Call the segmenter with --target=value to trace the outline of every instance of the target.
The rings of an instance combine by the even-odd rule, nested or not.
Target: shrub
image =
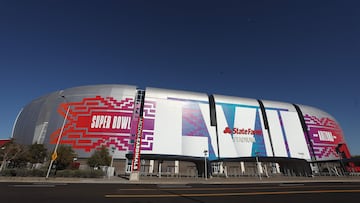
[[[58,170],[56,173],[55,177],[64,177],[85,178],[100,178],[104,176],[105,176],[105,172],[101,170]],[[31,170],[27,169],[6,169],[2,171],[1,170],[0,176],[5,176],[9,177],[13,176],[22,177],[45,177],[47,172],[47,170],[43,169],[35,169]]]
[[[46,170],[36,169],[31,170],[27,169],[6,169],[2,171],[0,175],[3,176],[9,176],[26,177],[45,177],[46,173]]]
[[[106,174],[101,170],[61,170],[56,172],[56,177],[68,177],[85,178],[99,178],[104,176]]]

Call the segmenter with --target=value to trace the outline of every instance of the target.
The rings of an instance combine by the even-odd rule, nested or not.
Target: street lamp
[[[57,156],[57,149],[59,145],[62,135],[67,118],[70,108],[70,105],[68,105],[65,117],[63,121],[63,122],[60,133],[59,134],[55,148],[53,153],[52,156],[47,173],[46,178],[47,179],[48,179],[50,172],[51,169],[53,165],[53,162],[56,160]],[[60,96],[65,100],[66,103],[68,103],[66,97],[63,95]]]
[[[204,172],[205,180],[207,180],[207,156],[208,150],[204,150],[203,152],[204,154]]]

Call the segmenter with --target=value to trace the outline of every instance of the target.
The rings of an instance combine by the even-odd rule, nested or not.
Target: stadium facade
[[[201,175],[205,169],[213,175],[219,174],[232,175],[270,174],[308,175],[325,170],[336,173],[347,168],[339,165],[341,160],[351,157],[341,129],[336,120],[329,114],[317,108],[298,104],[219,95],[210,95],[203,93],[154,88],[139,89],[135,86],[127,85],[94,85],[76,87],[54,92],[36,99],[24,107],[15,121],[13,136],[17,142],[24,144],[44,143],[49,150],[53,150],[56,144],[69,145],[75,150],[79,159],[85,159],[91,156],[93,152],[103,146],[108,147],[115,160],[117,173],[125,173],[136,169],[145,174],[166,174]]]

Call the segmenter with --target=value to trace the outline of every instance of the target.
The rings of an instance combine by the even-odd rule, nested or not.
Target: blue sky
[[[1,93],[0,138],[8,138],[11,134],[13,123],[20,109],[34,99],[47,93],[75,86],[98,84],[128,84],[142,87],[157,87],[288,102],[313,106],[332,114],[341,125],[352,154],[360,154],[360,107],[359,74],[357,70],[360,66],[360,1],[328,1],[262,1],[254,0],[232,1],[187,1],[148,1],[128,0],[114,1],[102,0],[97,1],[63,0],[32,1],[0,0],[0,89]]]

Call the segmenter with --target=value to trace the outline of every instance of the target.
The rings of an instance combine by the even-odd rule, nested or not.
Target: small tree
[[[75,152],[74,151],[71,146],[60,145],[57,150],[57,158],[55,161],[57,170],[61,170],[65,169],[69,167],[73,161],[73,160],[76,156]]]
[[[29,162],[33,164],[38,163],[43,163],[47,155],[47,151],[46,147],[42,144],[34,144],[30,146],[28,152],[28,156]]]
[[[105,166],[109,166],[111,163],[111,155],[110,157],[109,150],[104,146],[102,146],[102,147],[94,152],[88,160],[87,162],[90,167]]]
[[[21,145],[20,144],[21,151],[16,157],[12,159],[9,166],[11,166],[13,168],[26,168],[28,163],[29,163],[28,148],[27,146]]]
[[[0,167],[0,171],[2,171],[6,166],[8,162],[13,161],[21,156],[23,153],[25,151],[23,146],[19,144],[15,143],[14,139],[13,139],[0,148],[0,157],[2,160],[1,166]]]

